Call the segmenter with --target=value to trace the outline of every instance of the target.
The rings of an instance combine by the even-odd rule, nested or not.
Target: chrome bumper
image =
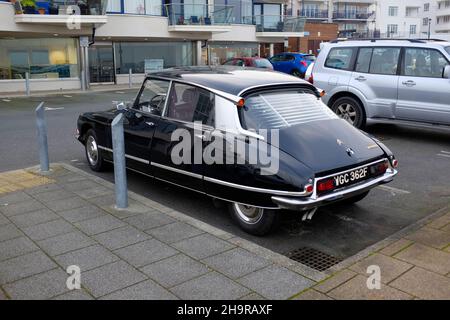
[[[394,176],[397,174],[397,170],[393,169],[388,169],[388,171],[383,175],[360,184],[346,188],[346,189],[322,196],[317,196],[313,195],[309,197],[302,198],[298,198],[274,196],[271,197],[272,201],[280,207],[280,208],[292,210],[306,210],[325,205],[352,197],[367,191],[379,185],[387,183],[392,181]]]

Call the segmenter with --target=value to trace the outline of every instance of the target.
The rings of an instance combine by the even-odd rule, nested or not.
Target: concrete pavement
[[[293,299],[450,299],[450,210],[442,210],[413,226],[375,245],[325,272],[316,271],[248,241],[131,192],[129,210],[114,210],[113,184],[66,164],[54,164],[50,174],[39,175],[34,168],[0,173],[0,299]],[[66,285],[67,277],[66,268],[71,265],[79,266],[81,270],[81,290],[69,290]],[[381,289],[369,290],[366,285],[368,265],[378,265],[381,270]]]

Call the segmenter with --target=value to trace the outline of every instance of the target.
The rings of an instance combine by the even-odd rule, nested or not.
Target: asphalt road
[[[387,124],[372,124],[366,130],[381,139],[396,155],[400,162],[399,174],[394,181],[386,186],[376,188],[363,201],[351,206],[330,206],[318,210],[312,221],[306,224],[300,221],[301,216],[294,212],[279,212],[283,215],[281,227],[267,237],[253,237],[241,231],[233,224],[225,207],[216,208],[210,199],[204,196],[130,172],[128,180],[130,190],[162,203],[184,213],[264,246],[277,252],[284,253],[302,247],[311,247],[341,258],[345,258],[386,237],[448,204],[450,197],[450,130],[427,129]],[[66,161],[89,172],[85,159],[83,147],[74,137],[77,116],[82,112],[108,109],[114,100],[132,100],[136,92],[127,90],[119,92],[92,93],[54,96],[42,98],[16,98],[8,99],[0,98],[0,171],[16,169],[38,164],[34,114],[34,108],[44,99],[46,107],[50,108],[47,112],[49,150],[51,161]],[[114,173],[106,172],[98,175],[112,182]]]

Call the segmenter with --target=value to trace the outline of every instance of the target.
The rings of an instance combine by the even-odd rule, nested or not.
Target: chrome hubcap
[[[336,114],[340,117],[348,122],[353,125],[355,123],[356,117],[356,111],[354,107],[350,104],[346,103],[339,105],[336,111]]]
[[[264,210],[265,209],[235,203],[234,204],[235,209],[238,214],[240,219],[249,224],[255,224],[262,218]]]
[[[87,156],[90,164],[94,166],[97,164],[98,160],[98,149],[97,144],[94,138],[95,137],[89,136],[86,143]]]

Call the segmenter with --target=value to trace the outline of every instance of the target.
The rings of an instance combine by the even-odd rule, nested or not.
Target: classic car
[[[110,123],[120,113],[124,114],[125,156],[127,169],[185,188],[205,194],[228,204],[231,215],[242,229],[251,234],[264,235],[275,226],[279,218],[280,208],[302,212],[303,217],[311,218],[318,207],[337,202],[354,203],[364,198],[373,187],[392,181],[396,173],[397,161],[392,153],[384,144],[339,118],[321,101],[321,91],[309,83],[296,77],[272,71],[221,66],[215,67],[200,66],[168,69],[148,74],[134,102],[103,112],[88,112],[79,116],[77,127],[78,140],[85,146],[87,160],[92,170],[99,171],[113,161]],[[272,168],[268,168],[268,162],[254,161],[248,157],[255,149],[270,150]],[[210,157],[224,156],[221,162],[203,158],[214,142],[226,136],[225,142],[216,145]],[[190,139],[175,137],[178,129],[188,133]],[[188,147],[179,153],[180,140]],[[200,162],[196,156],[200,144]],[[187,162],[174,157],[174,152]]]

